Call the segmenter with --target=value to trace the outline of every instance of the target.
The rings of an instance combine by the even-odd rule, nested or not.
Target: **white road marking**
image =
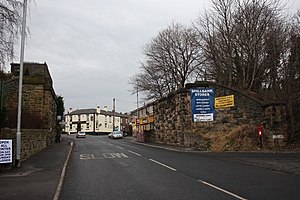
[[[102,155],[86,154],[80,154],[79,158],[81,159],[79,160],[96,160],[107,159],[124,158],[128,158],[128,156],[123,153],[103,153]]]
[[[165,167],[173,171],[178,171],[176,169],[162,163],[152,159],[148,159],[151,161]]]
[[[80,154],[79,156],[80,160],[87,160],[92,159],[91,154]]]
[[[123,153],[113,153],[114,156],[118,158],[122,158],[123,157],[128,158],[128,156]]]
[[[214,185],[209,183],[202,180],[197,180],[200,182],[204,184],[220,191],[236,198],[242,200],[246,200],[248,199],[239,196],[233,193],[223,189]]]
[[[125,148],[118,146],[114,146],[120,149],[124,149]]]
[[[142,155],[135,152],[129,150],[127,151],[138,156],[140,156]]]
[[[66,170],[70,157],[73,147],[73,142],[71,142],[68,154],[63,166],[63,167],[60,178],[58,185],[56,189],[55,196],[54,194],[53,200],[58,200],[59,198],[62,187],[64,180]]]

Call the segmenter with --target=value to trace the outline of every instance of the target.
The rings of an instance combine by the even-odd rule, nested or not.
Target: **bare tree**
[[[300,107],[299,109],[300,100],[300,10],[291,21],[288,17],[281,15],[282,7],[277,0],[213,0],[213,6],[212,10],[207,12],[196,20],[194,27],[198,34],[199,45],[202,49],[203,55],[206,65],[206,70],[211,80],[248,91],[254,92],[258,95],[263,93],[262,98],[280,100],[286,103],[289,129],[288,134],[289,141],[300,139]]]
[[[281,90],[275,90],[276,95],[283,101],[287,103],[287,110],[286,108],[288,120],[288,142],[300,141],[300,107],[299,109],[300,101],[300,11],[298,10],[297,14],[293,17],[287,31],[285,55],[284,53],[281,60],[281,67],[279,72],[280,74],[278,84]]]
[[[215,80],[220,83],[241,88],[245,90],[256,90],[260,88],[265,77],[265,72],[268,66],[266,64],[267,60],[274,59],[275,53],[270,59],[270,50],[271,38],[276,39],[281,38],[283,29],[278,28],[278,24],[281,20],[278,0],[214,0],[212,10],[196,20],[194,28],[198,31],[199,40],[202,40],[201,47],[203,50],[203,55],[206,59],[206,63],[209,67],[208,71]],[[278,48],[276,55],[280,54],[282,49]]]
[[[149,61],[145,63],[141,63],[141,70],[138,74],[134,75],[129,81],[129,85],[130,84],[133,86],[131,91],[133,95],[137,92],[141,92],[145,94],[146,98],[146,100],[157,99],[162,98],[167,92],[168,94],[168,87],[166,87],[165,81],[166,79],[159,69],[158,71],[155,65],[151,65]]]
[[[177,23],[173,23],[172,25],[162,31],[145,47],[144,52],[147,61],[141,64],[141,72],[132,79],[131,82],[138,81],[139,83],[134,85],[137,85],[148,93],[148,97],[158,98],[164,96],[173,91],[184,87],[185,83],[190,80],[195,80],[197,74],[196,70],[201,66],[200,51],[197,44],[196,33],[192,28],[188,28]]]
[[[14,54],[14,46],[15,42],[19,35],[22,22],[22,5],[23,5],[21,0],[0,0],[0,70],[3,70],[5,63],[5,61],[10,60],[11,60]]]
[[[209,79],[217,81],[217,82],[231,86],[233,78],[233,52],[234,47],[233,40],[234,35],[233,33],[234,29],[233,8],[234,0],[221,0],[219,1],[213,1],[213,7],[210,12],[206,11],[204,15],[198,18],[195,23],[194,27],[198,34],[199,47],[202,49],[205,60],[206,68],[206,73],[210,75]]]

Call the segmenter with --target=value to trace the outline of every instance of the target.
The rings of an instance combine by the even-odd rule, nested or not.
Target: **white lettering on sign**
[[[282,135],[273,135],[273,139],[284,139],[284,136]]]
[[[0,140],[0,163],[12,163],[12,140]]]
[[[123,153],[103,153],[102,155],[86,154],[80,154],[79,158],[81,159],[79,160],[92,160],[109,159],[124,158],[128,158],[128,156]]]

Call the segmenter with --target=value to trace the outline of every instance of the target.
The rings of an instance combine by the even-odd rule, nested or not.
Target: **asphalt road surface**
[[[299,174],[283,172],[279,170],[269,169],[263,167],[246,164],[247,160],[264,159],[264,153],[260,156],[256,154],[255,158],[250,154],[221,154],[202,152],[178,152],[144,146],[132,143],[127,139],[112,140],[104,136],[93,136],[87,135],[87,138],[75,139],[75,143],[66,173],[64,182],[60,196],[61,200],[72,199],[90,199],[116,200],[120,199],[125,200],[154,200],[158,199],[185,200],[201,199],[205,200],[216,199],[220,200],[231,199],[251,199],[255,200],[264,199],[276,200],[291,199],[300,199],[300,178]],[[237,162],[237,160],[243,160],[246,162]]]

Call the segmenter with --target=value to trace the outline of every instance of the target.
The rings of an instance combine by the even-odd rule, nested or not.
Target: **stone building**
[[[46,63],[24,63],[24,70],[22,96],[21,139],[21,160],[24,160],[43,149],[48,145],[54,143],[56,134],[57,123],[56,108],[57,108],[56,95],[53,88],[53,82],[48,67]],[[3,87],[3,105],[6,109],[6,129],[1,131],[1,138],[9,138],[13,139],[13,143],[15,146],[15,138],[17,125],[19,78],[19,73],[20,65],[17,63],[12,63],[11,68],[12,78],[4,82]]]

